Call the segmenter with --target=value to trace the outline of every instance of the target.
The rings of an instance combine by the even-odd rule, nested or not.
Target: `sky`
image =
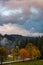
[[[26,36],[43,36],[43,0],[0,0],[0,34],[16,34]]]

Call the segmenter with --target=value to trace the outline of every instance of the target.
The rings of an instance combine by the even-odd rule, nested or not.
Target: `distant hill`
[[[3,44],[1,45],[7,47],[7,45],[10,49],[11,46],[11,48],[16,46],[17,45],[21,46],[20,47],[20,48],[25,47],[27,43],[32,43],[37,46],[39,47],[41,42],[42,44],[43,42],[43,36],[41,37],[30,37],[19,35],[6,35],[8,34],[2,35],[0,33],[0,42],[1,40],[0,45]],[[9,46],[10,44],[10,48]]]
[[[1,45],[9,49],[10,49],[16,46],[17,45],[21,46],[20,47],[20,48],[25,47],[27,43],[33,39],[33,37],[29,37],[20,35],[6,35],[8,34],[2,35],[0,33],[0,42],[1,40],[0,45]]]

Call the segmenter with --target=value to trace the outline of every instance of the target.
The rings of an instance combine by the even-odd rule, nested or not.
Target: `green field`
[[[37,61],[33,62],[23,62],[13,63],[10,65],[43,65],[43,61]]]

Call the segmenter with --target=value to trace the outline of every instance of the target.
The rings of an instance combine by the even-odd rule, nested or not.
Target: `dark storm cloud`
[[[31,6],[29,7],[29,3],[31,5],[32,4],[33,5],[34,0],[32,0],[32,3],[31,0],[27,1],[27,0],[21,0],[21,2],[18,1],[18,0],[16,1],[16,0],[0,0],[4,2],[4,1],[6,2],[6,1],[10,1],[9,2],[5,4],[5,6],[2,6],[2,8],[1,9],[6,9],[2,11],[2,15],[1,15],[0,21],[2,21],[2,23],[16,23],[16,24],[24,24],[28,19],[30,20],[30,19],[39,20],[40,19],[40,15],[41,14],[39,10],[37,7],[33,7],[37,5],[35,3],[34,6]],[[18,12],[23,12],[21,14],[18,14]],[[17,10],[17,8],[21,8],[21,9]],[[11,12],[13,11],[13,14],[11,15]],[[14,12],[14,9],[16,9]],[[13,10],[12,10],[13,7]],[[18,11],[16,12],[16,11]],[[16,15],[15,14],[16,13]],[[40,1],[39,2],[40,2]],[[39,3],[38,3],[39,4]],[[38,5],[37,6],[38,6]],[[8,9],[7,8],[8,8]],[[11,11],[12,10],[12,11]],[[14,13],[15,12],[15,13]],[[9,15],[9,16],[8,16]]]
[[[0,0],[1,1],[11,1],[9,0]]]
[[[36,35],[37,36],[37,35],[42,35],[43,32],[43,0],[0,0],[0,32],[3,33],[4,30],[4,33],[9,33],[10,34],[10,33],[18,33],[22,35],[24,35],[25,32],[25,35]],[[14,32],[11,31],[15,30]],[[15,25],[16,23],[17,25]],[[19,33],[20,30],[20,33]],[[20,25],[18,26],[18,25]],[[10,29],[12,29],[10,30]],[[10,23],[10,24],[9,24]],[[14,24],[14,25],[13,24]],[[19,26],[20,26],[20,27]],[[10,28],[11,27],[11,28]],[[17,30],[16,30],[17,29]],[[22,30],[22,31],[21,30]],[[27,34],[28,33],[28,34]]]

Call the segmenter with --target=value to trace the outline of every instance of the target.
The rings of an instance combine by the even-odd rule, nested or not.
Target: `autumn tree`
[[[24,62],[24,59],[29,57],[29,54],[27,50],[23,48],[21,49],[20,50],[20,58],[23,59]]]
[[[13,61],[16,55],[15,50],[13,47],[11,50],[12,57],[13,55]]]
[[[30,56],[30,58],[37,58],[38,57],[39,58],[41,54],[40,53],[39,49],[34,45],[32,43],[28,43],[26,46],[26,50],[29,52]]]
[[[11,52],[13,56],[13,60],[14,60],[15,56],[17,60],[19,56],[19,46],[15,46],[17,47],[11,49]]]
[[[2,65],[2,62],[5,61],[6,57],[7,59],[8,54],[8,50],[6,48],[2,47],[0,47],[0,59],[1,65]]]
[[[16,59],[18,59],[19,55],[19,47],[18,44],[15,48],[16,55]]]
[[[35,46],[33,47],[32,48],[32,57],[35,59],[40,58],[41,55],[39,49]]]

